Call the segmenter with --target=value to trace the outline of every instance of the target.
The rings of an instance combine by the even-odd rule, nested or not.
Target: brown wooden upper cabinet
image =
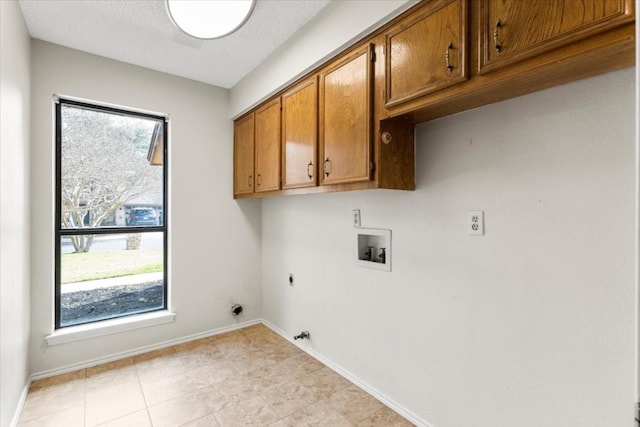
[[[534,56],[548,51],[606,31],[635,20],[633,0],[539,0],[524,2],[520,0],[481,0],[478,26],[480,45],[479,72],[484,73]]]
[[[373,45],[368,44],[347,54],[320,72],[320,115],[319,138],[321,167],[320,172],[320,181],[322,185],[370,181],[372,168],[371,161],[372,90],[373,86]]]
[[[635,0],[423,0],[348,49],[265,101],[234,122],[234,198],[249,198],[378,188],[410,190],[415,189],[415,124],[579,79],[633,65],[635,61]]]
[[[385,34],[385,46],[386,56],[385,105],[389,107],[453,85],[467,79],[466,53],[468,0],[436,0],[427,3]]]
[[[254,192],[254,113],[252,113],[234,123],[234,195],[251,194]]]
[[[255,191],[260,192],[275,191],[280,189],[281,121],[281,105],[279,97],[255,111]]]
[[[318,110],[318,94],[317,75],[297,85],[282,95],[282,158],[283,178],[282,189],[316,186],[317,182]]]

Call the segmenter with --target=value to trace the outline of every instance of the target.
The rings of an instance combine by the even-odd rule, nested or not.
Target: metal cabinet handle
[[[261,185],[261,174],[258,174],[257,177],[256,183],[259,188]]]
[[[331,162],[328,156],[324,162],[324,172],[327,177],[330,175],[331,171]]]
[[[249,175],[248,178],[248,187],[251,188],[252,188],[252,175]]]
[[[310,161],[307,167],[307,170],[308,178],[311,179],[313,178],[313,163]]]
[[[503,25],[503,24],[499,18],[495,25],[493,34],[494,46],[497,53],[500,53],[502,49],[502,46],[499,41],[499,30]]]
[[[448,71],[448,73],[451,73],[454,67],[451,65],[450,60],[450,50],[453,49],[453,44],[451,41],[447,46],[445,54],[445,59],[446,67]]]

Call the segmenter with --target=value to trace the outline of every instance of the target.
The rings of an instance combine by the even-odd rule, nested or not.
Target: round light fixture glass
[[[223,37],[232,33],[238,29],[247,21],[255,6],[255,0],[166,0],[167,8],[170,18],[179,29],[190,36],[201,39],[213,39]]]

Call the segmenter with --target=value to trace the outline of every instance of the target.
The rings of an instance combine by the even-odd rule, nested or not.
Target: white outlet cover
[[[352,214],[353,226],[358,228],[361,227],[361,214],[360,209],[354,209],[352,212]]]
[[[467,223],[468,231],[469,235],[475,235],[484,236],[484,211],[472,210],[474,211],[468,211],[468,219]]]

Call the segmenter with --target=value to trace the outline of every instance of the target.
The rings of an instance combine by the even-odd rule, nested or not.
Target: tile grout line
[[[83,402],[84,400],[83,409],[83,427],[87,427],[87,371],[85,367],[84,372],[84,397]]]
[[[149,423],[152,427],[153,427],[153,422],[150,415],[148,401],[147,403],[147,398],[144,392],[143,385],[142,387],[142,382],[138,373],[137,365],[134,358],[132,356],[132,359],[134,367],[135,374],[138,381],[138,384],[142,393],[143,399],[145,403],[145,409]]]

